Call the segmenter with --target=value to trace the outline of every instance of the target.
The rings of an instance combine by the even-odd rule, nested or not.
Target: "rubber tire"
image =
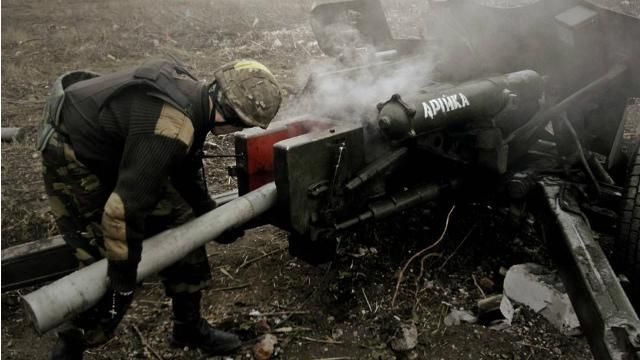
[[[631,154],[624,185],[621,214],[619,225],[619,232],[615,244],[614,257],[615,255],[615,267],[618,273],[626,276],[629,282],[625,287],[626,292],[634,307],[639,310],[640,298],[640,140],[635,146]]]

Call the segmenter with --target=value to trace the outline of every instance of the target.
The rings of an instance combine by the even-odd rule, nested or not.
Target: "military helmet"
[[[231,108],[243,126],[258,126],[262,128],[267,128],[279,109],[282,99],[278,82],[266,66],[254,60],[241,60],[226,64],[216,70],[214,74],[217,88],[221,96],[218,100],[223,104],[216,104],[224,109]]]

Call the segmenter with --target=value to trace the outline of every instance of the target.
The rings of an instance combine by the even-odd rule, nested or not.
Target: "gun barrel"
[[[379,104],[378,124],[381,130],[385,135],[393,140],[402,140],[420,135],[437,129],[466,124],[467,122],[492,119],[511,104],[530,109],[532,107],[537,109],[539,100],[542,96],[543,88],[543,80],[539,74],[531,70],[525,70],[500,76],[486,78],[448,87],[428,88],[413,97],[406,102],[397,94],[385,103]]]

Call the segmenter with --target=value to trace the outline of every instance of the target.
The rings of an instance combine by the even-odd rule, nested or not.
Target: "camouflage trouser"
[[[42,153],[44,182],[50,205],[58,227],[66,242],[75,249],[75,254],[81,265],[87,265],[104,257],[105,252],[102,235],[101,220],[104,206],[112,190],[105,188],[98,177],[76,159],[73,149],[61,134],[55,133]],[[209,285],[211,278],[210,269],[205,248],[201,247],[188,255],[180,261],[164,270],[159,274],[165,287],[166,294],[170,296],[180,293],[190,293],[198,291]],[[163,196],[152,213],[145,221],[145,237],[149,237],[167,229],[184,223],[193,217],[191,209],[168,182],[163,189]],[[88,341],[95,344],[106,341],[110,334],[100,336],[101,331]]]

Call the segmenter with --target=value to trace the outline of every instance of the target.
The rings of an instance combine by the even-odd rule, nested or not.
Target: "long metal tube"
[[[144,241],[141,260],[138,266],[138,281],[158,272],[177,261],[192,251],[214,239],[226,230],[240,225],[267,211],[276,204],[276,184],[272,182],[209,212],[187,223],[154,236]],[[46,332],[94,305],[106,291],[106,277],[107,261],[103,259],[24,296],[23,300],[25,308],[36,330],[40,333]]]

